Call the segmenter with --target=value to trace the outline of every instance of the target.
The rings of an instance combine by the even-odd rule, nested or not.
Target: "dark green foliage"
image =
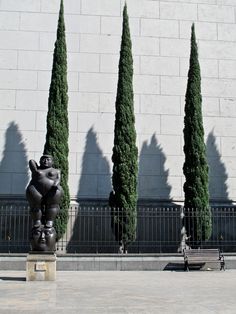
[[[204,141],[204,134],[202,114],[201,79],[198,57],[198,50],[195,35],[194,23],[192,26],[191,43],[190,66],[189,66],[187,90],[185,97],[184,137],[184,144],[185,162],[183,168],[186,181],[184,184],[185,202],[185,208],[193,209],[197,214],[188,227],[187,225],[187,232],[193,236],[197,241],[210,239],[211,231],[211,212],[209,207],[208,174],[208,167],[206,157],[206,149]]]
[[[115,125],[114,136],[114,143],[112,159],[113,163],[113,175],[112,177],[113,191],[110,195],[109,203],[111,207],[119,208],[120,212],[120,215],[116,214],[113,217],[113,227],[117,240],[126,247],[131,242],[135,240],[136,235],[137,213],[137,195],[138,151],[136,145],[136,138],[133,95],[133,70],[132,47],[129,27],[129,23],[126,3],[123,12],[123,26],[119,65],[119,73],[117,90],[116,103]],[[117,231],[122,231],[122,235]]]
[[[63,0],[61,0],[57,32],[57,38],[55,44],[53,59],[53,63],[48,103],[47,126],[46,142],[44,148],[44,154],[49,154],[53,156],[54,162],[54,167],[61,170],[61,185],[64,191],[64,196],[60,205],[60,212],[56,220],[55,225],[58,239],[61,238],[66,229],[68,217],[68,211],[70,203],[70,198],[68,184],[68,155],[69,151],[68,146],[68,138],[69,134],[68,127],[68,114],[67,109],[68,101],[67,68],[67,61],[66,40],[65,36],[64,13]]]

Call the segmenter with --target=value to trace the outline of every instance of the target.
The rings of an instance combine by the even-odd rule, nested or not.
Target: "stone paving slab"
[[[25,282],[25,271],[0,271],[0,314],[23,313],[69,313],[90,314],[98,313],[105,314],[112,313],[147,314],[151,313],[172,314],[180,313],[215,314],[236,314],[236,299],[235,295],[236,279],[236,270],[227,270],[225,271],[192,271],[188,272],[176,271],[93,271],[69,271],[57,272],[57,280],[53,282]]]

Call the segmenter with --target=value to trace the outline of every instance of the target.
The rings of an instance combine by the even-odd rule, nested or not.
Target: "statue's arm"
[[[57,170],[57,176],[54,182],[54,186],[57,187],[60,183],[61,178],[61,174],[60,170]]]
[[[31,159],[29,162],[29,167],[31,171],[32,172],[36,172],[38,170],[38,166],[36,162],[34,161],[36,160]]]

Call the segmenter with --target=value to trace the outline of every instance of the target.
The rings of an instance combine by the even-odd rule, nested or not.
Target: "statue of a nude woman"
[[[38,228],[45,224],[45,228],[53,228],[53,223],[59,211],[59,205],[61,198],[63,194],[63,190],[60,184],[60,170],[56,169],[52,167],[53,163],[53,158],[49,155],[43,155],[40,159],[40,163],[39,167],[34,160],[29,160],[29,166],[32,173],[32,178],[26,190],[26,196],[30,206],[31,216],[33,220],[34,228]]]

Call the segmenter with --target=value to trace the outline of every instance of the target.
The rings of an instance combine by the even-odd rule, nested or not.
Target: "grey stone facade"
[[[201,68],[204,124],[210,170],[210,192],[212,201],[235,200],[236,194],[236,0],[127,0],[133,46],[134,66],[134,83],[137,142],[140,157],[139,170],[139,198],[151,200],[170,200],[178,202],[183,201],[183,131],[184,98],[186,87],[190,45],[190,30],[192,22],[195,22]],[[69,110],[70,134],[69,142],[70,150],[70,167],[69,184],[72,198],[106,199],[111,189],[111,156],[113,141],[114,107],[116,91],[118,63],[120,44],[123,0],[64,0],[68,55]],[[47,101],[60,0],[0,0],[0,7],[0,192],[0,196],[23,196],[28,179],[27,161],[32,158],[39,159],[44,145],[46,125]]]

